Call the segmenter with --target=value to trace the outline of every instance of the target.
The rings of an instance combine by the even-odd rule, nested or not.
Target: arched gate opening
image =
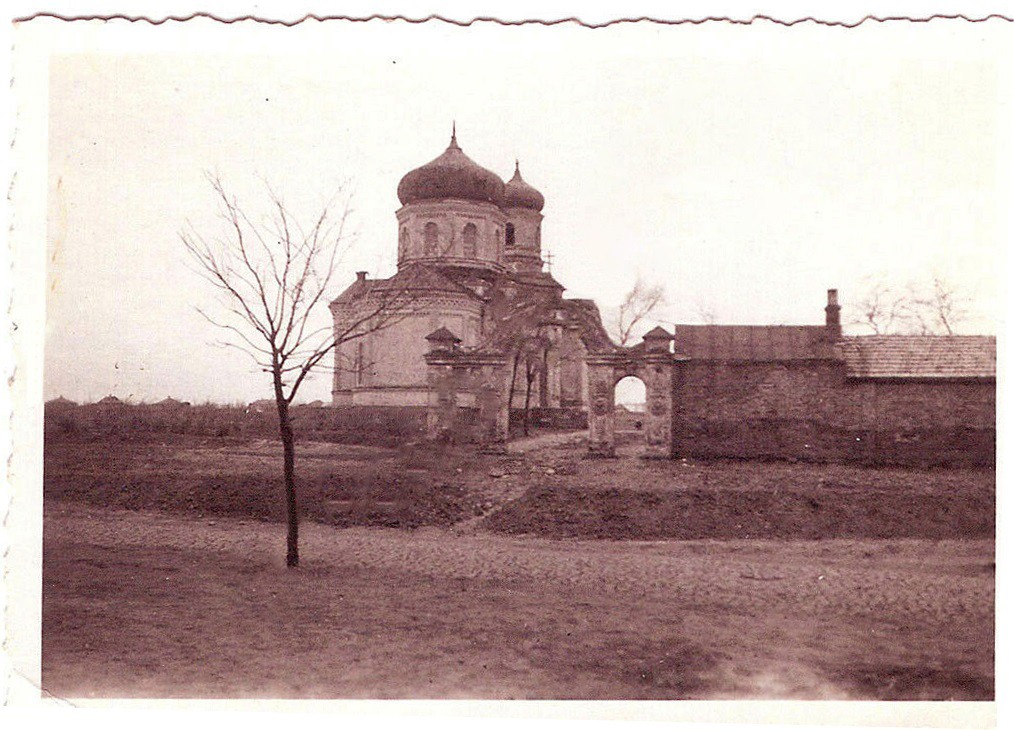
[[[646,384],[635,375],[626,375],[614,384],[614,396],[615,446],[618,455],[627,456],[640,454],[646,442],[646,411],[647,407]]]
[[[607,353],[589,354],[587,358],[590,403],[589,412],[589,456],[613,457],[617,455],[617,432],[624,436],[625,422],[617,420],[616,386],[630,376],[643,382],[645,389],[643,415],[640,429],[644,435],[640,456],[647,458],[670,458],[674,455],[673,436],[673,421],[674,375],[677,358],[671,350],[672,335],[658,326],[644,336],[644,345]]]

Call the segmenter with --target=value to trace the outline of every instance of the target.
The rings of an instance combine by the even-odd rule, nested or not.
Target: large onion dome
[[[514,175],[505,185],[504,202],[503,207],[508,208],[518,207],[541,211],[545,204],[544,196],[536,189],[524,181],[521,175],[517,160]]]
[[[456,141],[456,135],[453,131],[449,147],[436,159],[406,174],[399,183],[397,193],[402,205],[424,200],[457,199],[492,203],[501,207],[504,197],[504,182],[495,173],[480,166],[463,153]]]

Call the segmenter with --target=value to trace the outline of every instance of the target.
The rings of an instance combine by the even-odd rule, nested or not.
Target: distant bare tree
[[[870,328],[874,334],[896,333],[899,327],[904,327],[910,317],[911,297],[904,291],[898,291],[887,285],[882,281],[874,281],[852,306],[854,323]]]
[[[636,327],[666,302],[666,291],[664,286],[660,284],[649,285],[639,275],[633,287],[621,303],[618,310],[616,331],[620,346],[627,346],[633,338]]]
[[[215,316],[199,306],[198,310],[210,324],[227,332],[229,339],[221,344],[246,352],[271,379],[283,452],[283,471],[287,511],[287,566],[299,565],[297,496],[295,473],[295,439],[289,407],[306,379],[339,344],[388,326],[403,314],[411,301],[410,289],[388,290],[366,311],[337,331],[332,323],[322,324],[316,315],[327,306],[326,296],[348,244],[346,229],[349,207],[334,212],[335,200],[325,205],[307,228],[300,225],[283,202],[268,186],[270,214],[255,222],[215,176],[208,175],[227,234],[207,238],[188,222],[180,237],[199,274],[215,288],[219,300]]]
[[[968,297],[956,286],[935,272],[928,284],[913,280],[903,287],[892,287],[879,280],[873,282],[852,307],[854,324],[862,325],[872,330],[874,334],[918,334],[927,335],[938,334],[953,335],[956,327],[968,318]]]
[[[931,282],[920,291],[915,289],[912,298],[912,309],[914,317],[922,334],[940,333],[950,335],[954,334],[954,328],[966,320],[968,316],[967,304],[969,300],[956,286],[946,280],[938,273],[934,273]]]
[[[718,314],[713,302],[699,301],[695,307],[696,314],[701,323],[707,325],[715,325],[718,321]]]

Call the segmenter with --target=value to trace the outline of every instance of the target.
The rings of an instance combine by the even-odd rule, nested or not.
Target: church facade
[[[334,352],[333,403],[340,406],[426,406],[430,392],[425,356],[430,346],[426,338],[439,329],[451,334],[462,351],[495,351],[508,357],[511,374],[510,401],[516,407],[585,408],[588,401],[586,355],[590,349],[612,347],[595,304],[589,300],[563,298],[564,287],[544,268],[542,248],[543,195],[523,179],[518,164],[507,182],[470,159],[461,149],[454,134],[442,155],[403,176],[397,188],[401,207],[397,212],[397,271],[390,279],[371,278],[364,272],[330,304],[338,341],[345,340]]]

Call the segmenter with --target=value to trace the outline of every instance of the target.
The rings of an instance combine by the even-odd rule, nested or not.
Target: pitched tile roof
[[[846,366],[847,375],[853,378],[996,378],[996,338],[991,336],[926,336],[880,335],[843,338],[839,344]]]
[[[697,360],[706,360],[762,362],[819,359],[832,359],[837,357],[832,342],[828,340],[825,326],[790,326],[698,325],[676,325],[675,330],[675,351]]]
[[[403,293],[407,297],[426,291],[440,291],[456,293],[475,294],[435,268],[416,264],[401,267],[392,277],[371,279],[367,278],[356,279],[331,302],[331,306],[347,305],[373,292],[386,292]]]

